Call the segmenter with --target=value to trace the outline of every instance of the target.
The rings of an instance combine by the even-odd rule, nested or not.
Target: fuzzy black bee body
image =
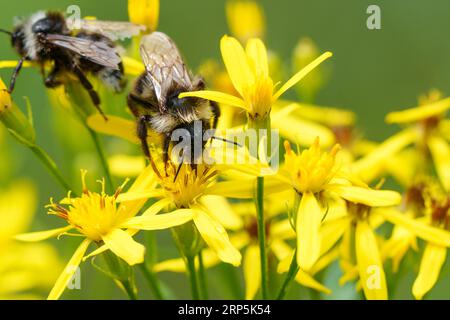
[[[56,12],[46,12],[40,11],[17,24],[12,33],[10,33],[12,45],[21,57],[11,79],[10,92],[14,89],[16,78],[22,66],[24,61],[31,61],[41,66],[41,71],[46,87],[54,88],[64,84],[66,72],[77,78],[80,83],[89,93],[92,101],[100,112],[100,98],[85,74],[91,74],[98,78],[106,86],[116,92],[122,91],[126,84],[122,62],[116,46],[109,36],[104,34],[104,30],[111,32],[115,31],[124,33],[128,29],[131,36],[141,31],[141,27],[127,22],[118,22],[84,21],[80,29],[76,30],[70,29],[63,14]],[[52,62],[52,69],[46,76],[44,67],[48,62]],[[96,25],[101,26],[101,32],[96,32]]]
[[[137,79],[132,91],[128,96],[128,105],[137,120],[137,134],[141,142],[144,153],[151,160],[147,137],[149,129],[163,136],[163,160],[166,164],[168,160],[168,152],[171,142],[173,132],[178,129],[183,129],[188,133],[191,140],[191,156],[185,160],[193,162],[199,156],[192,153],[195,148],[194,144],[202,141],[202,149],[207,141],[203,140],[205,131],[216,128],[220,112],[217,104],[204,99],[196,98],[178,98],[181,92],[203,90],[205,85],[202,79],[192,77],[191,73],[187,70],[176,45],[168,36],[160,32],[155,32],[142,38],[141,46],[141,56],[146,67],[146,71]]]

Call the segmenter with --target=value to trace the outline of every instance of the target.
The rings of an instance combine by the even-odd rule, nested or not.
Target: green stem
[[[130,281],[121,281],[121,283],[123,286],[130,300],[138,300],[137,294],[136,293],[133,287],[133,286]]]
[[[266,231],[264,212],[264,177],[257,177],[256,196],[257,225],[260,254],[261,276],[261,285],[262,299],[268,299],[268,270],[267,255],[265,235]],[[266,130],[265,135],[267,143],[267,152],[270,159],[271,147],[271,126],[270,115],[268,115],[262,119],[248,119],[248,128],[251,129],[256,130],[257,142],[258,149],[261,139],[261,130]],[[258,157],[259,153],[253,155]]]
[[[140,264],[139,267],[143,275],[147,281],[149,286],[151,289],[154,296],[156,300],[164,300],[164,297],[158,280],[153,271],[148,268],[145,264]]]
[[[287,290],[290,284],[295,277],[299,270],[296,259],[296,251],[295,249],[288,272],[284,281],[277,296],[277,300],[282,300],[285,296],[287,292]]]
[[[106,177],[106,180],[110,190],[110,192],[114,192],[115,188],[111,173],[109,167],[103,148],[101,144],[100,139],[96,132],[86,126],[87,129],[93,141],[96,150],[98,155]]]
[[[201,294],[202,299],[208,300],[209,298],[208,290],[207,285],[206,275],[204,266],[202,250],[198,253],[199,271],[199,280],[200,284]]]
[[[188,270],[191,288],[192,298],[194,300],[198,300],[200,299],[199,290],[198,279],[195,264],[195,256],[187,256],[186,259],[186,265]]]
[[[73,190],[61,174],[57,166],[53,160],[51,158],[43,149],[36,145],[28,146],[31,150],[48,170],[64,189],[68,192],[72,190]]]
[[[264,207],[264,177],[257,177],[257,195],[256,199],[257,215],[257,221],[258,237],[260,253],[261,275],[261,285],[262,297],[264,300],[268,299],[268,279],[267,256],[265,234],[266,226],[265,228]]]

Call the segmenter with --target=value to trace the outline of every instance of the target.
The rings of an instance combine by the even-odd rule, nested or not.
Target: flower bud
[[[297,91],[303,101],[309,103],[313,103],[317,93],[323,85],[325,80],[324,73],[322,67],[323,66],[319,66],[314,70],[304,79],[299,83],[296,86]],[[311,39],[307,38],[301,38],[293,51],[293,66],[294,70],[300,70],[310,63],[320,55],[319,47],[314,43]]]
[[[2,79],[0,79],[0,120],[15,138],[20,142],[26,145],[35,145],[35,131],[32,124],[27,116],[13,103],[10,95]]]

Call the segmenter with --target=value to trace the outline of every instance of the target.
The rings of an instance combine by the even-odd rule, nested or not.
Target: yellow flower
[[[419,272],[412,289],[412,293],[416,299],[422,299],[433,287],[437,281],[442,267],[446,259],[447,249],[450,245],[450,199],[439,184],[435,181],[429,179],[419,183],[408,190],[405,197],[406,212],[403,212],[398,209],[391,209],[381,213],[385,219],[393,223],[402,228],[402,235],[393,234],[391,238],[387,244],[388,248],[401,246],[403,243],[403,251],[400,251],[399,256],[394,256],[395,259],[401,260],[405,251],[409,249],[408,243],[408,239],[420,238],[426,242],[425,248],[420,265]]]
[[[320,149],[318,139],[316,142],[308,149],[297,155],[291,148],[289,143],[285,143],[286,152],[285,159],[285,165],[274,179],[279,179],[294,189],[301,198],[294,220],[297,237],[297,260],[299,267],[305,271],[311,270],[320,256],[321,246],[320,228],[324,217],[327,204],[327,193],[338,197],[354,203],[369,206],[382,206],[399,204],[401,197],[398,193],[391,191],[382,191],[370,189],[363,183],[345,173],[335,161],[339,147],[335,146],[330,153],[323,153]]]
[[[327,124],[332,121],[335,125],[337,121],[340,125],[343,121],[350,122],[354,120],[354,115],[349,112],[335,109],[314,106],[285,101],[280,101],[273,106],[271,113],[271,119],[272,127],[276,128],[280,131],[280,135],[285,138],[306,146],[311,145],[316,137],[320,137],[323,146],[331,146],[334,142],[333,132],[319,123]],[[206,83],[214,90],[230,94],[235,96],[238,95],[226,71],[221,69],[214,61],[207,61],[200,67],[200,73],[206,79]],[[246,114],[235,108],[225,104],[221,104],[221,116],[219,119],[218,130],[224,129],[228,129],[245,125],[247,119]],[[270,65],[271,56],[269,54],[269,70],[273,73],[272,68]]]
[[[265,21],[263,8],[255,1],[249,0],[228,0],[226,4],[226,13],[228,26],[232,35],[239,39],[243,43],[252,38],[263,38],[265,34]]]
[[[156,215],[164,207],[158,202],[151,206],[140,217],[135,217],[148,198],[142,195],[142,191],[154,187],[156,182],[151,168],[146,168],[133,184],[127,194],[128,199],[121,199],[121,191],[123,186],[112,196],[105,194],[103,180],[101,193],[89,191],[85,183],[86,172],[82,171],[82,182],[83,188],[81,196],[72,198],[70,194],[58,204],[52,202],[49,206],[49,213],[63,218],[68,224],[67,226],[51,230],[28,233],[16,236],[19,241],[39,241],[63,235],[72,235],[85,237],[84,239],[70,260],[49,294],[48,299],[58,299],[65,289],[67,284],[75,272],[89,246],[93,242],[104,245],[88,256],[92,256],[106,250],[110,250],[131,265],[142,263],[144,259],[145,247],[133,240],[132,235],[139,230],[160,230],[183,224],[192,219],[192,214],[184,210],[178,210],[170,214]],[[76,235],[68,232],[72,230],[76,230]]]
[[[134,23],[143,25],[147,26],[149,31],[154,31],[157,29],[159,16],[159,12],[160,0],[128,0],[128,12],[130,21]]]
[[[445,130],[445,114],[450,107],[450,98],[441,99],[441,94],[436,91],[432,91],[428,97],[423,97],[418,107],[396,112],[389,113],[386,117],[387,123],[412,124],[409,128],[404,129],[402,133],[414,131],[415,135],[413,141],[416,145],[417,155],[420,161],[418,163],[428,162],[430,157],[435,166],[436,172],[445,190],[450,191],[450,147]],[[414,168],[419,171],[423,168]]]
[[[0,195],[0,217],[2,222],[0,225],[0,299],[37,299],[42,297],[29,292],[40,290],[46,290],[51,287],[55,280],[55,272],[59,272],[62,268],[61,262],[58,258],[57,253],[52,246],[45,244],[24,244],[13,241],[13,236],[26,230],[31,223],[37,206],[37,200],[36,189],[33,184],[27,181],[16,181],[7,189],[2,191]]]
[[[239,93],[238,96],[231,95],[227,93],[212,91],[203,91],[185,92],[180,94],[180,98],[187,97],[198,97],[237,107],[245,110],[252,119],[263,119],[270,113],[272,106],[282,94],[297,83],[311,71],[325,60],[333,55],[329,52],[325,53],[297,73],[277,90],[269,74],[269,70],[267,52],[265,45],[260,39],[255,38],[248,40],[245,51],[236,38],[225,36],[221,40],[221,47],[222,57],[228,73],[235,89]]]
[[[215,214],[215,215],[227,229],[231,231],[230,240],[233,245],[238,249],[244,251],[243,262],[243,273],[246,286],[245,295],[245,299],[249,300],[254,298],[260,288],[260,281],[261,273],[257,231],[257,227],[255,207],[252,202],[245,202],[233,204],[227,202],[225,198],[218,196],[205,196],[201,201],[203,205]],[[265,201],[265,207],[268,214],[266,223],[268,252],[273,255],[276,259],[281,261],[291,254],[291,250],[286,241],[295,238],[295,234],[292,229],[289,221],[280,215],[293,206],[287,201],[280,201],[280,194],[267,197]],[[185,272],[185,267],[182,259],[171,259],[158,263],[153,267],[156,272],[168,271],[177,272]],[[330,290],[318,282],[307,273],[302,270],[296,278],[299,283],[303,285],[325,293],[330,293]],[[213,267],[221,261],[212,249],[205,249],[202,253],[205,267]],[[282,194],[282,198],[287,199],[292,198],[292,191],[287,191]]]
[[[241,255],[237,249],[232,245],[225,229],[219,220],[202,204],[201,200],[204,195],[210,194],[211,190],[210,186],[215,182],[215,179],[219,172],[212,166],[200,164],[193,168],[188,164],[182,164],[177,173],[177,166],[171,163],[165,169],[165,174],[159,174],[159,183],[162,190],[161,197],[170,201],[178,208],[187,208],[192,212],[194,225],[206,243],[218,256],[224,262],[237,266],[241,264]]]

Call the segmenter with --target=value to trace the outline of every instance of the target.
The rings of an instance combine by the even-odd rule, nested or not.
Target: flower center
[[[197,200],[197,198],[201,196],[206,188],[212,181],[218,172],[207,165],[199,164],[192,166],[189,164],[176,165],[170,162],[168,162],[166,170],[166,175],[161,178],[161,184],[167,194],[174,202],[178,208],[187,208]]]
[[[251,115],[254,119],[263,118],[268,114],[269,114],[272,106],[273,88],[273,82],[271,78],[267,76],[258,76],[253,84],[248,86],[244,91],[244,100],[247,106],[249,106],[251,110]]]
[[[308,149],[304,150],[300,155],[293,152],[288,142],[285,142],[285,147],[286,151],[285,158],[285,166],[290,175],[294,187],[298,193],[311,192],[316,193],[322,190],[324,185],[327,184],[336,173],[335,162],[336,155],[339,150],[339,145],[334,146],[330,153],[321,152],[318,139],[316,139],[312,146]]]
[[[113,196],[105,194],[104,189],[104,181],[101,181],[102,189],[101,193],[92,192],[87,189],[85,183],[85,171],[82,172],[83,193],[81,197],[71,198],[70,195],[58,204],[52,202],[48,206],[50,214],[55,214],[61,217],[83,234],[88,238],[94,241],[100,241],[104,235],[108,233],[122,222],[124,215],[120,214],[122,207],[117,207],[116,199],[122,189],[120,187]]]

